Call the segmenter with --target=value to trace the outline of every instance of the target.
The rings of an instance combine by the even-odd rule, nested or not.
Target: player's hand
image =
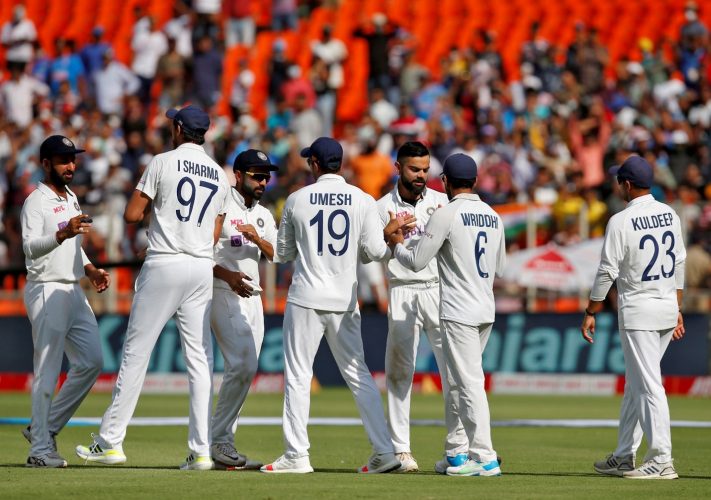
[[[240,272],[233,272],[228,283],[233,291],[242,297],[252,297],[253,288],[249,285],[244,280],[251,281],[250,277],[244,273]]]
[[[250,224],[240,224],[242,225],[237,225],[237,229],[241,232],[246,239],[256,244],[261,238],[259,236],[255,228]]]
[[[67,239],[73,238],[78,235],[87,233],[91,227],[92,218],[86,214],[81,214],[70,219],[65,227],[56,232],[57,239],[60,243]]]
[[[594,343],[593,337],[595,329],[595,317],[588,314],[585,314],[581,328],[581,331],[584,339],[590,344]]]
[[[108,272],[103,269],[94,268],[87,271],[86,274],[92,285],[98,293],[102,293],[104,291],[109,288],[110,282],[110,276]]]
[[[682,339],[685,333],[685,330],[682,313],[680,311],[678,314],[677,326],[674,329],[672,336],[672,340],[677,340]]]
[[[394,213],[389,211],[390,220],[383,230],[385,239],[389,241],[391,235],[399,231],[409,230],[415,225],[417,218],[413,215],[409,214],[406,216],[402,216],[396,217]]]

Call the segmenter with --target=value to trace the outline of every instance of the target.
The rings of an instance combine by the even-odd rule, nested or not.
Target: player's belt
[[[428,289],[435,288],[439,286],[439,280],[433,280],[414,282],[396,282],[391,281],[391,288],[398,287],[403,287],[417,289]]]

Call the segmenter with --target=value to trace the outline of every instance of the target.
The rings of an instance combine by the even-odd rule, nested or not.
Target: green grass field
[[[443,427],[413,427],[412,448],[422,471],[414,474],[359,475],[354,472],[369,457],[370,447],[362,427],[310,426],[311,462],[317,473],[308,475],[267,475],[256,472],[185,472],[177,470],[186,453],[187,427],[130,427],[124,446],[129,461],[123,466],[84,465],[73,453],[74,445],[89,443],[94,427],[67,427],[58,438],[59,451],[70,462],[67,470],[36,470],[23,467],[29,447],[20,434],[21,426],[0,425],[2,456],[0,460],[0,498],[71,498],[75,499],[194,498],[209,500],[220,497],[241,498],[452,498],[463,497],[500,498],[660,498],[664,497],[703,498],[711,497],[711,429],[673,428],[674,460],[681,478],[677,481],[631,481],[595,475],[591,464],[614,448],[617,430],[606,428],[577,429],[563,428],[493,428],[494,445],[503,459],[502,478],[452,478],[435,474],[431,467],[442,454]],[[491,396],[492,420],[527,418],[617,418],[620,398]],[[237,448],[256,460],[271,461],[283,452],[281,427],[243,426],[237,433]],[[329,388],[312,397],[311,416],[357,416],[356,406],[347,390]],[[135,416],[186,416],[188,409],[186,396],[148,396],[141,397]],[[673,420],[711,420],[711,399],[671,398],[670,403]],[[282,396],[257,394],[249,396],[243,416],[281,416]],[[442,419],[441,395],[413,395],[413,419]],[[30,416],[29,395],[0,394],[0,416]],[[109,403],[109,395],[89,395],[76,416],[100,417]]]

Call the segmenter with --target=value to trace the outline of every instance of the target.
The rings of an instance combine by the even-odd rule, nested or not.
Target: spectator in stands
[[[388,51],[390,41],[396,34],[396,29],[394,25],[388,22],[387,16],[382,13],[377,13],[372,16],[371,22],[367,25],[364,23],[353,32],[354,36],[365,39],[368,43],[369,63],[369,73],[368,84],[369,88],[379,87],[388,90],[392,84],[389,71]]]
[[[34,51],[34,43],[37,39],[36,29],[34,23],[26,17],[26,9],[24,5],[16,5],[13,10],[12,18],[3,25],[0,35],[0,41],[6,50],[5,57],[8,69],[16,67],[23,71],[28,63],[32,60]]]
[[[236,122],[241,114],[247,111],[250,105],[250,91],[254,84],[256,79],[254,72],[248,66],[248,59],[245,57],[241,57],[238,63],[238,71],[233,80],[230,93],[229,99],[232,116],[232,120]]]
[[[377,151],[376,147],[378,138],[374,128],[370,125],[365,125],[358,130],[358,140],[360,148],[360,154],[352,158],[349,165],[355,176],[355,184],[364,191],[372,196],[378,200],[390,186],[390,182],[393,177],[394,173],[393,167],[389,157]]]
[[[85,69],[80,57],[75,51],[75,45],[73,40],[66,40],[63,38],[58,38],[55,42],[56,57],[51,62],[49,74],[49,82],[52,93],[55,97],[58,93],[62,82],[68,82],[71,92],[79,96],[85,96],[86,92]]]
[[[284,82],[281,89],[281,93],[292,108],[297,97],[302,96],[306,97],[306,107],[313,108],[316,104],[316,94],[312,82],[303,75],[300,65],[292,64],[287,71],[288,80]]]
[[[251,0],[224,0],[223,6],[224,10],[225,26],[225,45],[228,49],[238,44],[250,47],[254,45],[256,28],[255,22],[253,17]]]
[[[275,100],[283,96],[282,88],[285,82],[289,79],[288,72],[289,67],[293,64],[286,56],[286,43],[283,38],[278,38],[273,42],[272,49],[272,53],[268,63],[267,72],[269,76],[268,95],[268,104],[271,111],[274,105]]]
[[[383,130],[388,129],[393,122],[399,118],[398,111],[393,104],[386,99],[383,89],[377,87],[372,90],[369,111],[370,116],[374,119]]]
[[[688,49],[691,45],[695,45],[699,41],[704,41],[708,34],[708,29],[704,23],[699,19],[698,12],[698,6],[695,1],[688,1],[685,6],[684,15],[686,22],[680,27],[680,48],[684,50]]]
[[[317,94],[316,106],[323,119],[324,125],[324,136],[332,136],[332,131],[336,107],[336,93],[344,85],[344,75],[342,63],[347,58],[347,50],[345,45],[342,41],[332,37],[332,28],[329,24],[322,27],[322,36],[320,40],[313,41],[311,45],[312,54],[314,58],[312,62],[311,79]]]
[[[274,111],[268,115],[266,124],[268,133],[272,133],[279,128],[286,130],[291,129],[292,112],[286,101],[283,97],[277,97],[276,103]]]
[[[151,88],[157,72],[158,59],[168,51],[168,43],[165,34],[156,27],[155,20],[149,16],[139,20],[138,23],[143,23],[143,19],[146,19],[145,27],[136,26],[131,44],[133,51],[133,62],[131,68],[134,73],[138,76],[141,82],[141,87],[139,92],[139,96],[144,106],[149,106],[151,97]]]
[[[403,65],[400,71],[399,82],[400,102],[404,102],[410,104],[414,95],[420,88],[422,80],[427,76],[428,70],[417,62],[414,50],[407,50],[403,56]]]
[[[158,101],[159,105],[162,109],[167,109],[178,107],[184,102],[187,73],[188,60],[179,52],[175,38],[168,37],[168,51],[159,58],[157,70],[156,78],[161,84],[161,94]]]
[[[291,129],[295,135],[298,148],[302,149],[309,146],[315,140],[322,135],[323,125],[322,119],[319,113],[309,103],[309,97],[304,93],[299,93],[294,96],[292,107],[294,112],[291,121]]]
[[[89,95],[95,98],[96,94],[94,87],[94,76],[104,65],[103,57],[105,52],[111,49],[111,46],[103,40],[104,30],[102,26],[95,26],[92,30],[91,35],[91,39],[89,43],[83,47],[79,54],[85,69]]]
[[[586,187],[598,187],[605,178],[605,171],[603,167],[603,161],[611,131],[610,125],[604,115],[604,110],[601,100],[597,99],[588,107],[582,107],[579,116],[571,118],[569,131],[573,154],[580,170],[583,174],[583,182]]]
[[[106,49],[102,56],[102,64],[101,68],[97,70],[94,77],[94,81],[96,92],[96,105],[100,112],[105,115],[112,115],[123,116],[124,102],[126,96],[135,94],[141,89],[141,83],[138,77],[123,64],[115,59],[112,49]]]
[[[222,63],[223,59],[221,55],[215,47],[211,37],[204,35],[198,42],[195,48],[195,52],[193,58],[193,94],[195,102],[200,106],[206,109],[210,109],[218,100],[221,92]]]
[[[297,0],[272,0],[272,29],[275,31],[295,30],[297,25]]]
[[[176,46],[176,50],[183,58],[189,58],[193,55],[192,40],[192,26],[191,11],[186,7],[184,3],[180,1],[176,1],[173,5],[173,17],[164,25],[164,31],[167,37],[175,40]]]
[[[0,104],[5,113],[6,118],[9,123],[13,123],[20,128],[25,128],[29,126],[33,120],[33,107],[36,102],[37,98],[49,95],[49,87],[35,78],[26,74],[23,70],[20,65],[12,64],[10,67],[10,78],[0,85]]]

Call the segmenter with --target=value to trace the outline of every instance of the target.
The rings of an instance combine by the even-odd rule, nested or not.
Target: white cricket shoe
[[[229,443],[213,443],[211,447],[211,456],[214,461],[229,467],[244,467],[247,461],[246,457],[237,451],[233,444]]]
[[[265,465],[260,468],[260,471],[266,473],[288,473],[305,474],[314,472],[309,460],[308,456],[296,458],[289,458],[283,455],[282,455],[273,462],[273,463]]]
[[[39,468],[67,468],[67,461],[55,452],[49,454],[38,456],[28,456],[26,463],[26,467]]]
[[[623,457],[617,457],[613,454],[609,454],[605,459],[594,463],[594,470],[601,474],[622,477],[625,472],[630,472],[635,468],[634,463],[634,456],[630,455]]]
[[[369,459],[367,464],[358,469],[358,473],[388,473],[400,468],[401,464],[394,453],[384,453],[380,454],[373,454]]]
[[[56,439],[57,434],[50,431],[50,446],[53,452],[57,452],[57,448]],[[27,426],[27,427],[21,430],[22,434],[25,439],[32,445],[31,436],[31,426]]]
[[[472,459],[468,459],[463,465],[454,467],[449,467],[445,473],[449,476],[499,476],[502,474],[498,460],[493,460],[486,462],[482,462]]]
[[[468,459],[468,455],[464,452],[453,457],[447,456],[443,457],[442,459],[435,463],[434,468],[435,472],[442,474],[446,474],[449,467],[458,467],[464,464]]]
[[[409,452],[404,452],[400,453],[396,453],[395,455],[397,459],[402,465],[394,472],[402,473],[413,472],[417,472],[419,469],[418,465],[412,454]]]
[[[87,462],[92,462],[101,463],[107,465],[117,465],[125,463],[127,459],[125,454],[124,454],[121,446],[110,448],[106,448],[101,446],[93,433],[92,434],[93,442],[88,446],[84,446],[80,445],[75,448],[76,455]]]
[[[212,460],[209,455],[200,456],[196,456],[194,453],[190,453],[186,458],[184,463],[180,465],[180,470],[197,470],[202,471],[207,470],[211,470],[214,468],[214,464]]]
[[[676,479],[679,477],[673,465],[673,460],[663,463],[658,463],[654,460],[649,460],[633,470],[624,472],[622,477],[626,479]]]

